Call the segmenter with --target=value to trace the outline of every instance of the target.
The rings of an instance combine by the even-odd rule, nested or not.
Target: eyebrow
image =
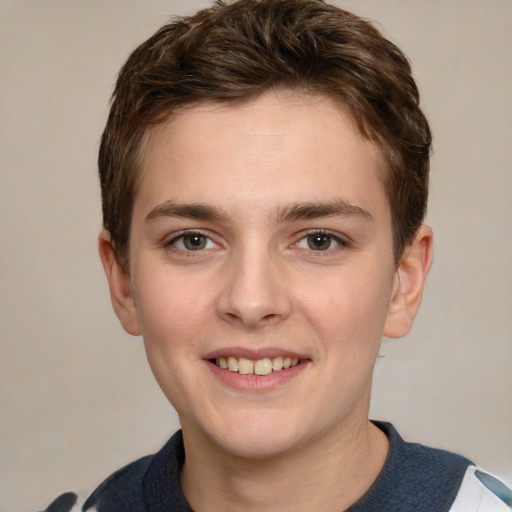
[[[272,220],[276,224],[301,220],[312,220],[320,218],[339,216],[346,217],[360,217],[373,222],[373,216],[366,210],[343,199],[337,199],[332,201],[322,202],[291,203],[282,207],[278,207],[271,216]],[[199,220],[217,221],[230,223],[229,214],[219,207],[201,203],[178,203],[170,199],[158,205],[149,212],[145,219],[146,223],[154,219],[162,217],[178,217]]]
[[[292,203],[276,211],[275,218],[276,223],[286,222],[300,220],[310,220],[327,217],[341,216],[344,217],[360,217],[373,222],[373,216],[366,210],[343,199],[337,199],[332,201],[322,202]]]
[[[145,218],[145,222],[161,217],[179,217],[191,219],[228,222],[228,215],[221,208],[200,203],[177,203],[173,200],[169,200],[154,207]]]

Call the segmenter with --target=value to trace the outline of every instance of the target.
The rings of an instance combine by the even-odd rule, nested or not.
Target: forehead
[[[142,204],[149,206],[172,199],[205,203],[219,202],[241,206],[239,200],[243,197],[244,204],[259,207],[273,202],[274,206],[288,202],[323,201],[326,195],[337,196],[349,195],[349,201],[361,201],[369,184],[373,184],[377,196],[382,196],[382,156],[376,145],[362,137],[355,123],[342,105],[324,96],[303,94],[290,91],[280,91],[267,94],[241,104],[201,104],[175,112],[169,121],[151,129],[145,149],[135,208]]]

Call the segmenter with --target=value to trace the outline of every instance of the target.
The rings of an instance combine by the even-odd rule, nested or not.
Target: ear
[[[406,248],[399,264],[396,270],[393,287],[393,291],[384,329],[384,336],[392,338],[399,338],[405,336],[411,328],[415,317],[420,305],[426,277],[431,266],[433,257],[433,235],[430,227],[422,225],[418,230],[412,244]]]
[[[113,246],[109,231],[103,230],[99,234],[98,243],[99,253],[108,282],[109,286],[111,301],[115,312],[123,327],[128,333],[136,336],[141,334],[137,311],[136,302],[132,292],[129,272],[125,272],[117,261],[116,253]]]

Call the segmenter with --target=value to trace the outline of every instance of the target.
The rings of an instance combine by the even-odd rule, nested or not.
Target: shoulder
[[[105,480],[88,498],[83,505],[82,510],[92,512],[98,509],[126,511],[126,512],[133,511],[145,510],[142,483],[146,472],[154,456],[146,456],[131,463],[117,471]]]
[[[184,453],[182,432],[178,430],[156,454],[139,459],[117,471],[104,481],[89,497],[83,505],[83,512],[144,512],[160,505],[163,499],[178,500],[182,499],[179,483],[179,473],[184,461]]]
[[[429,447],[422,444],[404,441],[392,425],[384,423],[376,424],[386,433],[390,441],[390,450],[385,470],[391,484],[398,485],[407,494],[414,497],[423,496],[424,501],[430,503],[431,510],[441,510],[444,503],[453,501],[460,486],[467,470],[473,463],[468,459],[455,453],[440,449]]]
[[[405,442],[391,424],[382,422],[374,422],[387,436],[390,442],[390,447],[387,460],[379,476],[367,493],[354,505],[349,510],[353,512],[380,512],[384,511],[403,512],[448,512],[457,494],[467,469],[472,463],[467,459],[459,455],[447,451],[431,448],[420,444]]]
[[[60,496],[49,505],[43,512],[146,512],[150,510],[156,510],[155,506],[167,501],[179,504],[179,508],[171,508],[171,510],[190,510],[181,494],[179,483],[179,472],[184,460],[184,452],[181,431],[177,431],[159,452],[155,454],[141,458],[116,471],[104,481],[84,500],[74,493],[69,492]]]
[[[470,466],[467,470],[450,512],[506,512],[512,510],[512,490],[499,480],[493,476],[481,470],[474,466]]]
[[[161,510],[190,510],[187,505],[181,493],[179,482],[179,474],[184,461],[184,452],[182,432],[178,430],[156,454],[144,457],[128,465],[114,473],[97,488],[86,501],[83,506],[83,512],[143,512]],[[179,506],[180,507],[169,508],[168,503]]]
[[[474,463],[458,454],[425,446],[421,444],[405,442],[389,423],[374,422],[386,433],[390,441],[390,450],[386,464],[381,474],[367,496],[373,498],[374,508],[361,508],[361,512],[382,510],[426,512],[434,511],[459,512],[510,512],[512,505],[512,492],[496,478],[478,469]]]
[[[143,500],[142,483],[145,473],[153,457],[148,456],[135,461],[115,472],[109,477],[87,498],[72,492],[67,492],[59,496],[41,512],[100,512],[104,510],[111,512],[142,512],[146,510]]]

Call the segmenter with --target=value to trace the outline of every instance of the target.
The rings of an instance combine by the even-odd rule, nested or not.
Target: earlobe
[[[117,260],[116,254],[108,231],[101,230],[98,240],[98,246],[100,258],[108,281],[111,300],[114,310],[123,327],[128,333],[136,336],[141,334],[137,312],[136,302],[131,289],[130,278],[129,274],[122,269]]]
[[[401,261],[396,270],[393,291],[384,330],[384,336],[392,338],[399,338],[405,336],[411,328],[421,302],[426,277],[431,266],[433,257],[433,235],[430,227],[422,225],[418,230],[412,244],[405,250]]]

